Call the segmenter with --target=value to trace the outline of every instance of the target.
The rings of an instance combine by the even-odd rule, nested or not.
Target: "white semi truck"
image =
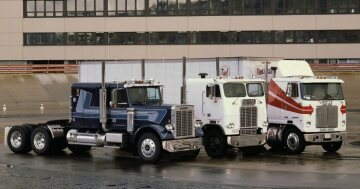
[[[326,152],[335,152],[341,148],[343,141],[347,138],[346,127],[346,105],[341,86],[342,80],[335,78],[329,78],[322,76],[314,76],[314,75],[308,63],[304,61],[300,61],[280,60],[282,61],[271,62],[257,68],[256,73],[268,79],[268,94],[267,98],[268,110],[268,119],[269,123],[267,135],[267,144],[272,147],[285,150],[291,153],[302,153],[307,145],[321,145]]]
[[[194,105],[195,120],[201,123],[204,136],[203,140],[205,149],[208,155],[213,158],[219,158],[225,155],[229,148],[242,148],[244,153],[255,154],[261,152],[262,146],[265,142],[267,126],[266,102],[264,90],[264,80],[252,78],[242,78],[238,77],[234,79],[217,77],[213,78],[206,78],[206,74],[200,74],[201,78],[186,79],[186,88],[185,99],[187,104]]]

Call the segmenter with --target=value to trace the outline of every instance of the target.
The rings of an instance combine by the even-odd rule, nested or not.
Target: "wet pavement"
[[[358,125],[360,118],[360,113],[348,113],[348,129],[350,133],[349,140],[338,153],[331,154],[325,153],[320,146],[313,146],[307,147],[304,153],[299,155],[292,155],[270,151],[265,151],[257,156],[243,156],[241,152],[234,152],[225,158],[215,160],[208,158],[203,149],[197,159],[192,161],[185,161],[166,155],[158,164],[145,164],[129,153],[107,148],[93,148],[90,153],[82,155],[75,155],[66,150],[61,153],[48,156],[37,156],[33,152],[25,155],[13,154],[5,145],[0,145],[0,188],[132,188],[358,188],[360,181],[360,131]],[[61,117],[66,119],[66,115],[48,115],[50,116],[26,117],[13,117],[3,118],[0,127],[9,124],[33,121],[38,122],[46,121],[46,118]]]

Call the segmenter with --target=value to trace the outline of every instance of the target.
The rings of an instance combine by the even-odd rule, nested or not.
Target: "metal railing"
[[[67,74],[78,73],[78,69],[79,67],[78,65],[68,64],[41,64],[37,65],[0,65],[0,74],[28,74],[47,73],[65,73]]]
[[[338,64],[310,64],[311,67],[314,72],[360,72],[360,64],[350,64],[340,63]]]

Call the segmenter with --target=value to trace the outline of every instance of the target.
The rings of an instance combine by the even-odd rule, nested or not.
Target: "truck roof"
[[[265,80],[258,78],[243,78],[239,79],[229,78],[191,78],[187,79],[187,82],[198,83],[215,83],[213,82],[220,83],[235,82],[242,83],[259,82],[265,82]]]
[[[280,60],[282,61],[274,62],[271,66],[277,67],[276,75],[278,75],[275,77],[297,77],[301,76],[310,77],[314,76],[310,66],[309,65],[306,61],[296,60]]]
[[[334,78],[326,78],[321,76],[317,77],[315,76],[313,77],[300,77],[282,78],[273,78],[273,80],[278,81],[294,82],[307,83],[344,83],[344,81],[340,79]]]
[[[106,87],[115,88],[120,88],[133,87],[137,87],[154,86],[163,86],[159,84],[141,83],[133,83],[115,82],[106,82],[105,85]],[[91,82],[87,83],[83,82],[76,82],[75,84],[74,82],[72,86],[76,88],[84,87],[95,88],[100,88],[102,87],[102,83],[98,82]]]

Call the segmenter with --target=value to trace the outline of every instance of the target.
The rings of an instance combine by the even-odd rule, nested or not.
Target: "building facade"
[[[316,63],[360,63],[360,0],[0,0],[0,64],[57,63],[71,63],[81,60],[181,59],[182,57],[193,58],[235,57],[268,57],[292,59],[304,59]]]

